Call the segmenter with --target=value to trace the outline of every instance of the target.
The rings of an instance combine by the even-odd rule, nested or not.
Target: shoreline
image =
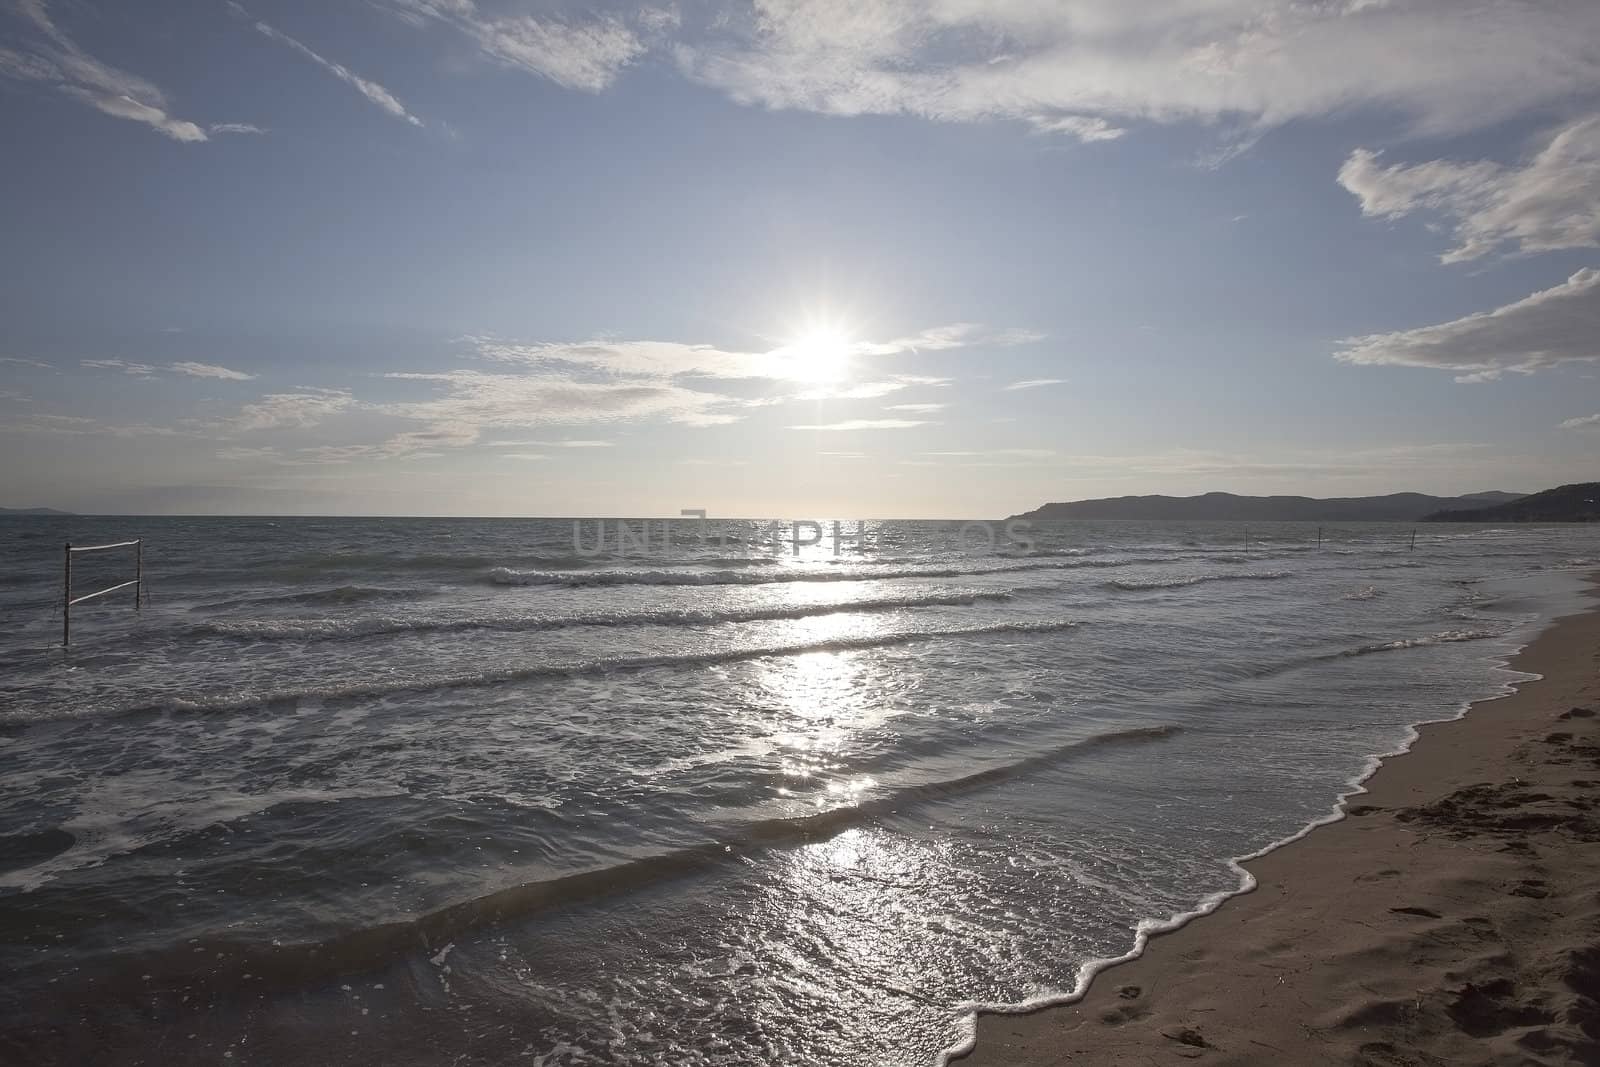
[[[1600,895],[1589,893],[1566,913],[1588,921],[1570,945],[1549,944],[1545,955],[1570,960],[1562,979],[1550,960],[1519,1002],[1515,979],[1482,975],[1484,961],[1471,953],[1496,935],[1488,914],[1470,915],[1460,957],[1434,961],[1436,989],[1419,988],[1420,972],[1408,984],[1406,952],[1460,935],[1447,912],[1408,901],[1441,896],[1436,881],[1474,883],[1500,877],[1499,897],[1528,903],[1553,898],[1547,879],[1511,879],[1520,868],[1503,860],[1540,852],[1526,839],[1557,834],[1563,855],[1542,858],[1576,885],[1600,884],[1600,817],[1587,819],[1589,787],[1600,788],[1600,575],[1588,576],[1583,607],[1550,620],[1501,667],[1528,677],[1508,682],[1506,692],[1467,703],[1455,716],[1416,724],[1402,749],[1373,757],[1326,817],[1229,864],[1241,874],[1240,889],[1211,895],[1182,915],[1140,923],[1129,953],[1084,964],[1074,991],[1019,1005],[975,1005],[967,1038],[942,1054],[939,1064],[1039,1066],[1060,1063],[1334,1061],[1376,1065],[1461,1062],[1600,1063],[1600,960]],[[1456,905],[1501,903],[1491,891],[1463,895],[1458,886],[1443,895]],[[1388,979],[1401,997],[1385,999],[1375,987]],[[1349,871],[1383,863],[1350,882]],[[1557,787],[1577,795],[1552,798]],[[1529,946],[1510,943],[1511,956]]]

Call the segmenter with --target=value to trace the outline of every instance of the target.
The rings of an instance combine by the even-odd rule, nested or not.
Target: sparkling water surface
[[[1239,883],[1230,863],[1320,819],[1378,755],[1405,746],[1413,723],[1447,717],[1522,678],[1502,665],[1546,620],[1577,608],[1584,575],[1600,566],[1600,530],[1420,526],[1352,525],[1250,527],[1176,523],[1036,523],[1031,547],[999,541],[991,554],[960,523],[872,522],[794,553],[751,521],[652,529],[651,552],[594,551],[596,523],[547,520],[0,519],[0,989],[0,1057],[10,1062],[150,1061],[621,1064],[931,1064],[966,1032],[970,1003],[1017,1003],[1073,988],[1082,964],[1128,951],[1137,922],[1181,913]],[[74,608],[72,648],[60,649],[62,543],[144,537],[148,603],[135,614],[130,591]],[[126,552],[77,557],[74,587],[87,591],[129,576]]]

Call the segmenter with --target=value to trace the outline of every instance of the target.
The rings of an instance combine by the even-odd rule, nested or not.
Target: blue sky
[[[1153,0],[941,0],[580,7],[526,0],[277,0],[120,4],[88,0],[0,0],[0,123],[7,148],[0,226],[9,237],[0,296],[0,505],[191,513],[640,514],[967,516],[1011,513],[1050,500],[1132,493],[1530,490],[1597,477],[1600,422],[1600,4],[1501,0]]]

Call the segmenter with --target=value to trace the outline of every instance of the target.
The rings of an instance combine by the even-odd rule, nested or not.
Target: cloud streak
[[[829,432],[888,430],[908,429],[933,424],[925,420],[889,419],[856,419],[824,424],[793,425],[788,428],[795,430]]]
[[[358,75],[339,63],[329,60],[300,41],[276,29],[263,21],[253,21],[253,28],[261,35],[286,46],[305,57],[354,89],[370,102],[391,115],[416,127],[423,127],[422,120],[410,113],[392,93],[376,82]],[[242,18],[251,18],[239,3],[229,2],[229,8]]]
[[[171,363],[161,366],[117,359],[88,359],[79,361],[81,366],[92,369],[118,371],[129,376],[149,377],[161,372],[172,373],[190,377],[234,381],[252,381],[258,376],[216,365],[187,361]]]
[[[486,337],[468,337],[480,357],[499,362],[551,367],[584,368],[621,377],[656,378],[770,379],[780,381],[812,381],[817,369],[811,365],[812,354],[806,344],[786,345],[762,351],[727,350],[711,345],[661,341],[515,342]],[[844,344],[845,356],[852,361],[946,351],[971,347],[1011,347],[1039,341],[1045,335],[1024,329],[993,330],[972,322],[938,326],[885,341],[855,341]],[[877,396],[911,384],[944,384],[945,379],[902,376],[886,384],[860,383],[854,398]]]
[[[21,43],[22,51],[0,46],[0,77],[48,85],[66,95],[109,116],[143,124],[174,141],[190,143],[207,141],[207,132],[199,124],[171,115],[165,94],[150,81],[106,64],[82,50],[52,19],[45,0],[11,0],[10,13],[23,24],[27,37]]]
[[[1564,283],[1533,294],[1517,302],[1449,322],[1408,330],[1345,339],[1335,358],[1351,364],[1405,366],[1454,371],[1462,383],[1492,380],[1507,372],[1530,373],[1571,363],[1600,360],[1600,270],[1586,269],[1575,273]]]

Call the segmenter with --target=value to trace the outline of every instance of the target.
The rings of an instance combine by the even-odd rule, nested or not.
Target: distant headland
[[[1520,523],[1578,522],[1600,521],[1600,482],[1570,484],[1500,504],[1467,510],[1444,510],[1426,517],[1429,522]]]
[[[1524,494],[1492,491],[1456,497],[1442,497],[1416,493],[1400,493],[1381,496],[1319,499],[1301,496],[1243,496],[1219,491],[1190,497],[1150,495],[1051,503],[1014,517],[1032,520],[1147,520],[1228,521],[1411,522],[1444,517],[1455,518],[1454,511],[1479,513],[1525,500]]]
[[[74,513],[48,508],[8,508],[0,507],[0,516],[68,516]]]

